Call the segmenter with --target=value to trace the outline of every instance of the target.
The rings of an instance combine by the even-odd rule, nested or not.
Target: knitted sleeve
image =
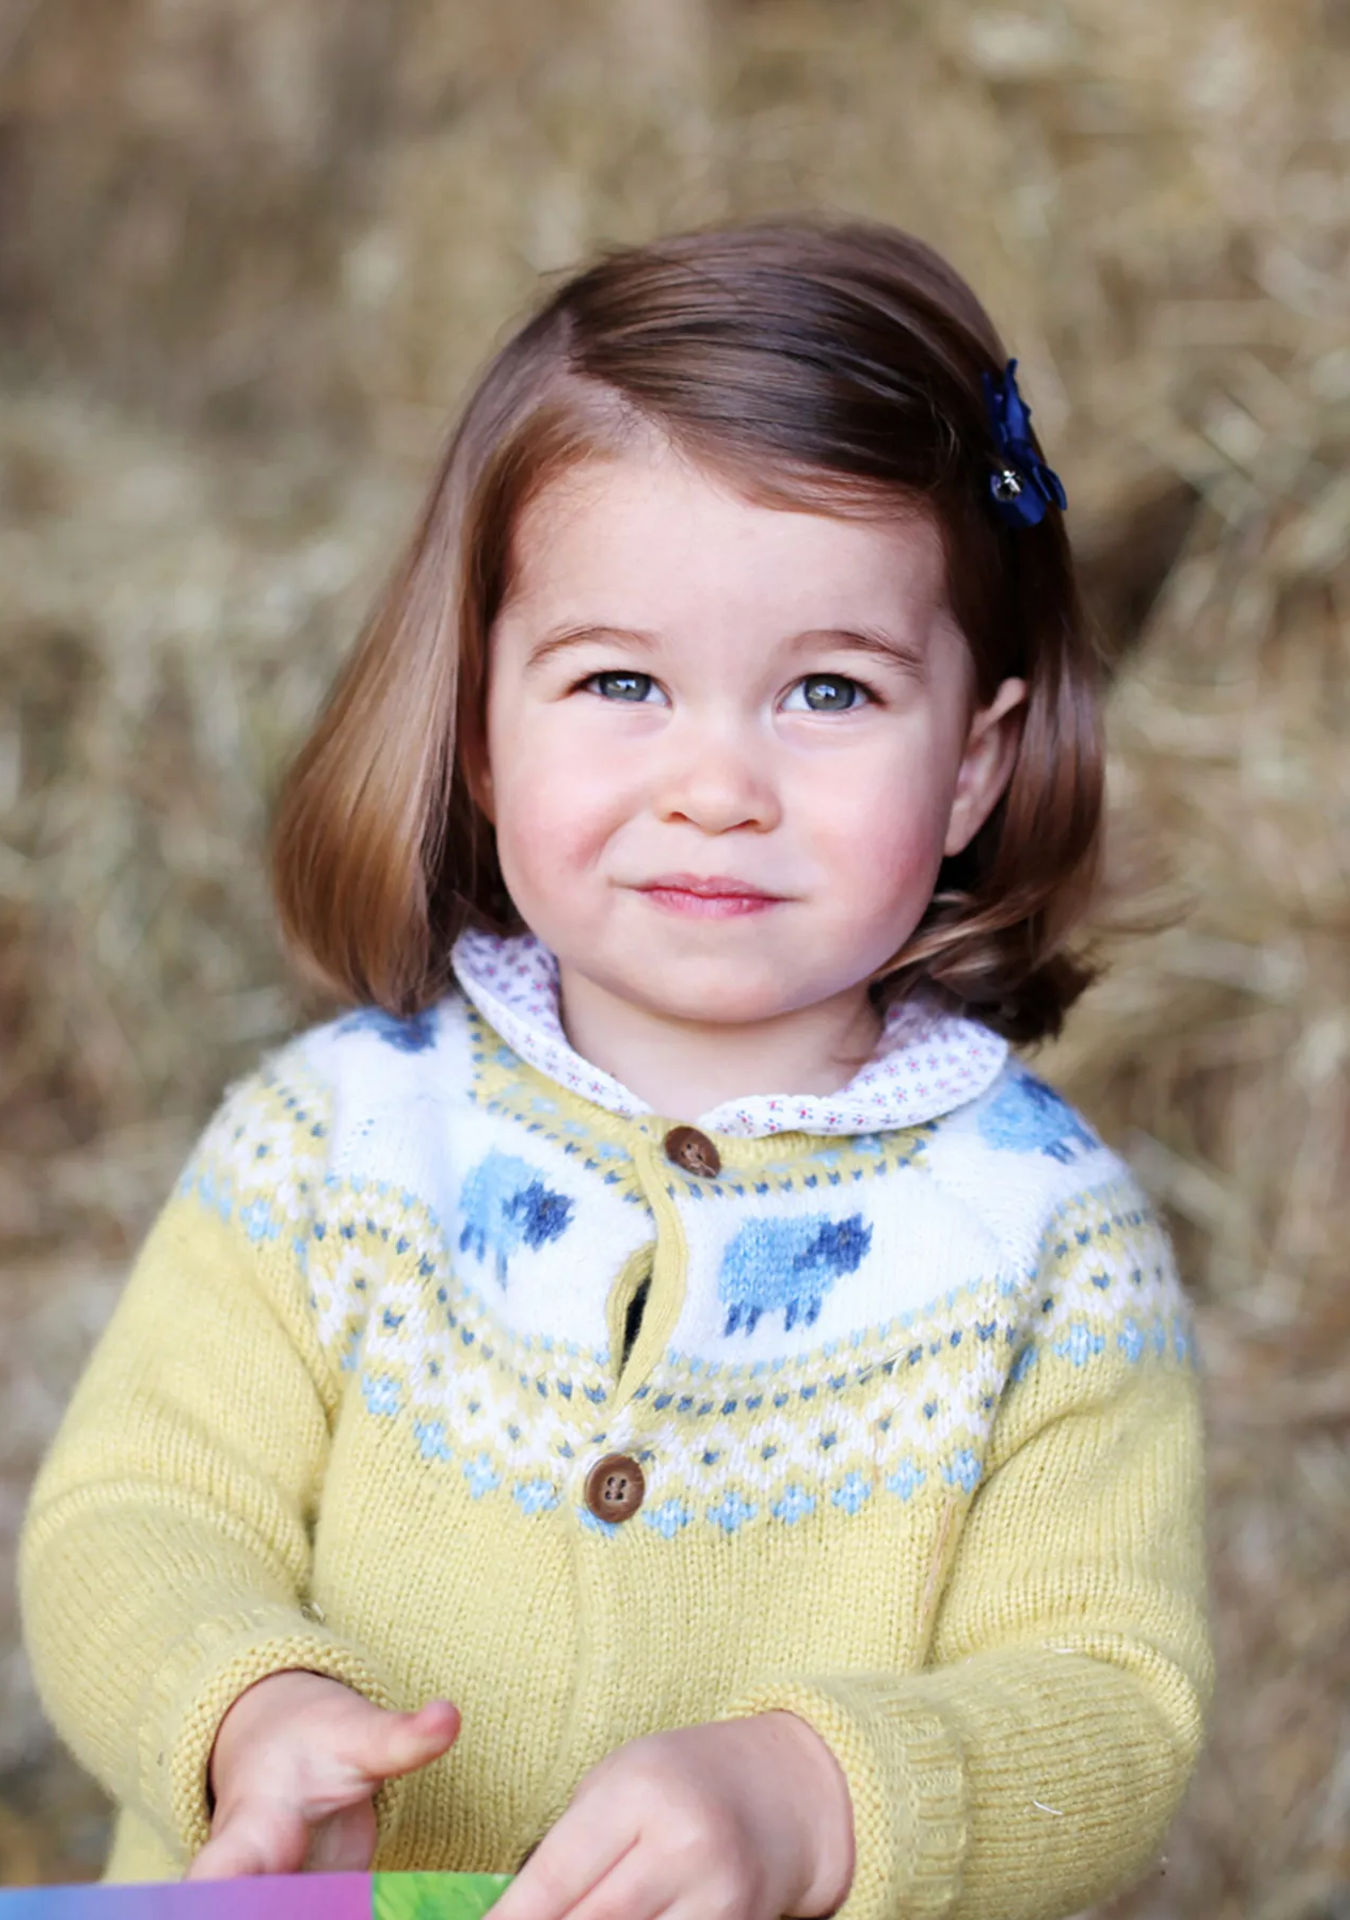
[[[964,1526],[956,1492],[947,1515],[955,1539],[923,1670],[766,1677],[726,1706],[719,1719],[786,1708],[806,1719],[829,1745],[846,1776],[854,1808],[855,1873],[837,1920],[1057,1920],[1131,1883],[1154,1861],[1198,1753],[1213,1679],[1205,1602],[1201,1425],[1188,1314],[1162,1234],[1145,1212],[1142,1231],[1165,1281],[1162,1303],[1148,1320],[1092,1318],[1091,1285],[1083,1275],[1084,1314],[1061,1340],[1027,1345],[1007,1384]]]
[[[237,1086],[223,1105],[150,1233],[37,1478],[20,1541],[19,1582],[24,1636],[43,1704],[64,1740],[116,1801],[149,1821],[184,1864],[209,1836],[205,1775],[216,1728],[231,1702],[253,1682],[274,1671],[301,1667],[340,1679],[382,1705],[397,1705],[389,1682],[361,1649],[326,1630],[307,1601],[313,1527],[337,1391],[314,1331],[294,1240],[314,1180],[322,1177],[325,1129],[321,1091],[278,1063]],[[385,1789],[376,1817],[387,1821],[391,1798]]]

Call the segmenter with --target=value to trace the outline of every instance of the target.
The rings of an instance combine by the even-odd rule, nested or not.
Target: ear
[[[947,857],[965,849],[995,807],[1010,777],[1020,739],[1028,690],[1024,679],[1005,678],[988,705],[975,711],[971,719],[958,772],[943,851]]]

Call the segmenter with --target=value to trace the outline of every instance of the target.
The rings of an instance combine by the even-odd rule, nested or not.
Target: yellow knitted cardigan
[[[449,1756],[379,1794],[376,1867],[514,1870],[603,1754],[654,1729],[788,1708],[815,1726],[843,1766],[855,1809],[856,1871],[841,1920],[1003,1920],[1067,1914],[1139,1876],[1155,1856],[1196,1757],[1211,1680],[1202,1555],[1201,1435],[1189,1318],[1164,1239],[1121,1164],[1019,1066],[1004,1067],[983,1095],[917,1126],[857,1134],[711,1132],[723,1165],[714,1180],[672,1168],[657,1116],[609,1111],[529,1064],[453,995],[405,1039],[340,1023],[302,1038],[231,1092],[152,1231],[40,1474],[21,1537],[20,1587],[27,1648],[51,1719],[120,1808],[108,1879],[175,1878],[209,1832],[204,1771],[220,1716],[252,1680],[290,1666],[332,1675],[387,1706],[454,1698],[464,1726]],[[817,1220],[846,1252],[810,1301],[746,1306],[745,1250]],[[624,1525],[594,1519],[580,1493],[589,1464],[615,1450],[644,1462],[647,1500]],[[458,1139],[488,1144],[491,1179],[438,1189]],[[1059,1136],[1008,1128],[1029,1106],[1063,1116]],[[624,1315],[641,1280],[650,1292],[635,1343],[624,1353]],[[503,1167],[538,1168],[525,1200],[502,1200]],[[381,1054],[398,1086],[363,1105]]]

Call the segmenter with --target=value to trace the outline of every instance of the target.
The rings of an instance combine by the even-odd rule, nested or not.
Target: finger
[[[414,1713],[394,1713],[377,1709],[354,1734],[344,1736],[342,1758],[359,1770],[371,1784],[411,1772],[445,1753],[459,1735],[460,1712],[450,1701],[431,1701]]]
[[[322,1821],[313,1829],[304,1863],[304,1870],[318,1872],[365,1872],[369,1867],[373,1856],[376,1838],[376,1822],[372,1802],[365,1800]]]
[[[648,1847],[636,1844],[576,1902],[562,1911],[567,1920],[660,1920],[672,1912],[671,1899],[675,1890]],[[706,1920],[706,1908],[698,1906],[699,1920]]]
[[[309,1840],[309,1828],[297,1808],[244,1802],[218,1821],[217,1829],[189,1866],[186,1879],[223,1879],[246,1875],[295,1873],[301,1870]]]
[[[637,1835],[629,1831],[616,1846],[610,1835],[592,1833],[584,1823],[585,1813],[574,1804],[538,1845],[525,1868],[514,1879],[494,1907],[494,1920],[565,1920],[637,1844]],[[635,1911],[629,1920],[644,1920],[644,1915]]]

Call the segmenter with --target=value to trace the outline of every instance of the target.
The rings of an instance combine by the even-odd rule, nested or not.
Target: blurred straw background
[[[283,974],[258,859],[270,791],[381,578],[465,382],[541,282],[600,244],[718,217],[813,205],[886,217],[930,237],[974,279],[1019,357],[1113,657],[1112,784],[1121,846],[1143,851],[1160,930],[1116,942],[1117,964],[1041,1061],[1131,1159],[1167,1209],[1198,1309],[1210,1431],[1212,1564],[1221,1674],[1211,1742],[1161,1867],[1108,1910],[1118,1920],[1343,1920],[1350,1912],[1350,856],[1350,9],[1344,0],[1085,0],[981,6],[958,0],[286,0],[4,0],[0,7],[0,1734],[0,1883],[91,1876],[102,1861],[104,1807],[44,1726],[18,1645],[10,1566],[27,1481],[151,1216],[223,1082],[308,1012]]]

